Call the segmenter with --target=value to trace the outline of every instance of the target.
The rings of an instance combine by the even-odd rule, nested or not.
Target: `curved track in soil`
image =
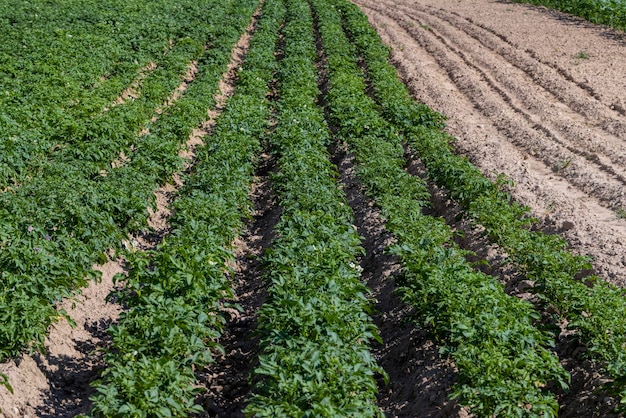
[[[622,286],[626,285],[626,164],[626,35],[544,8],[492,0],[375,0],[356,0],[386,43],[392,47],[394,63],[415,97],[448,117],[448,131],[458,139],[457,147],[489,177],[504,172],[515,184],[512,193],[516,199],[530,207],[534,215],[542,219],[545,230],[562,234],[576,252],[592,256],[597,273],[606,280]]]

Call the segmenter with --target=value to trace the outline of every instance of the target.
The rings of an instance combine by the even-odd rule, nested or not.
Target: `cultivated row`
[[[428,175],[439,185],[446,188],[453,199],[466,209],[466,215],[482,226],[489,239],[501,247],[509,256],[509,260],[535,284],[533,290],[541,299],[545,306],[550,305],[556,308],[557,316],[569,322],[569,328],[577,331],[579,338],[588,348],[592,357],[602,362],[613,379],[612,388],[622,399],[626,399],[626,292],[594,276],[589,276],[579,279],[591,266],[587,258],[575,255],[568,251],[566,242],[558,236],[546,234],[533,228],[538,221],[529,217],[529,209],[513,202],[507,193],[501,190],[503,184],[493,183],[465,158],[453,153],[452,139],[437,127],[423,124],[424,116],[423,107],[410,98],[408,91],[395,74],[394,68],[388,63],[389,52],[361,12],[355,6],[342,3],[348,31],[353,38],[360,54],[365,59],[372,86],[383,113],[406,137],[408,142],[428,169]]]
[[[243,66],[239,72],[235,93],[218,119],[211,136],[206,137],[206,143],[196,149],[196,158],[192,171],[184,177],[184,184],[173,204],[174,215],[170,220],[173,231],[154,251],[126,253],[130,270],[123,290],[118,295],[127,308],[110,330],[113,340],[106,359],[107,366],[100,381],[95,384],[97,394],[92,397],[94,416],[120,416],[155,417],[184,416],[203,409],[194,403],[197,392],[194,370],[213,361],[213,354],[221,348],[218,341],[226,318],[225,309],[231,307],[234,294],[229,279],[233,256],[232,243],[243,227],[242,219],[250,213],[249,191],[259,147],[258,139],[267,128],[269,111],[266,94],[275,66],[274,56],[278,29],[283,11],[278,3],[266,1]]]
[[[355,258],[362,252],[359,237],[352,223],[353,215],[337,182],[337,169],[330,163],[327,148],[331,139],[322,109],[316,103],[318,95],[315,41],[311,13],[307,4],[300,0],[287,0],[287,20],[282,32],[282,54],[277,74],[279,99],[276,105],[277,124],[268,141],[277,160],[278,171],[272,180],[281,206],[281,218],[276,228],[277,237],[267,255],[267,276],[270,282],[267,300],[259,312],[259,330],[261,334],[259,365],[253,373],[257,385],[245,411],[254,416],[273,417],[315,416],[320,417],[349,416],[369,417],[382,415],[375,402],[377,390],[374,372],[382,372],[369,352],[369,342],[377,338],[377,332],[368,314],[370,306],[365,285],[360,280],[360,268]]]
[[[33,343],[35,348],[42,348],[48,326],[64,313],[56,311],[55,304],[63,298],[69,296],[99,274],[91,267],[96,263],[105,261],[108,249],[119,249],[130,233],[146,227],[147,208],[155,204],[154,191],[183,165],[177,152],[187,140],[193,128],[206,118],[206,109],[212,107],[214,94],[222,74],[226,69],[233,46],[251,17],[256,2],[249,0],[245,2],[224,2],[214,9],[215,15],[230,16],[227,24],[213,25],[211,48],[203,51],[198,63],[198,75],[183,97],[165,111],[153,125],[150,134],[139,137],[137,132],[134,149],[124,162],[104,173],[72,170],[71,164],[60,163],[43,177],[38,177],[13,192],[0,194],[0,269],[2,280],[0,287],[0,361],[17,355],[28,343]]]
[[[224,19],[225,8],[214,8],[215,0],[190,2],[183,8],[172,2],[161,0],[148,4],[112,0],[102,3],[86,5],[79,2],[65,2],[59,7],[52,7],[40,1],[26,3],[3,1],[1,17],[9,21],[2,33],[1,55],[5,63],[0,74],[2,117],[0,123],[0,192],[12,191],[35,178],[57,172],[59,163],[64,161],[72,174],[87,171],[93,174],[111,169],[111,163],[123,152],[127,154],[138,133],[154,114],[156,108],[166,101],[188,70],[189,63],[198,58],[215,35],[215,25]],[[212,9],[215,14],[207,16],[206,11]]]
[[[529,303],[507,295],[497,279],[472,269],[465,259],[465,254],[453,242],[451,229],[442,220],[422,215],[422,208],[428,201],[427,189],[421,179],[411,176],[404,169],[405,163],[401,134],[378,113],[378,106],[368,97],[362,72],[357,65],[356,49],[345,36],[338,8],[348,7],[345,1],[313,0],[318,15],[323,46],[328,59],[329,77],[328,105],[333,123],[339,128],[339,137],[348,142],[357,162],[357,174],[370,195],[375,199],[387,221],[387,228],[399,239],[393,250],[403,260],[404,270],[401,291],[404,300],[414,306],[420,314],[419,322],[432,327],[445,345],[444,351],[454,359],[460,377],[453,394],[477,416],[505,415],[510,416],[555,416],[558,408],[555,398],[545,387],[551,381],[566,388],[568,377],[549,348],[552,343],[551,336],[535,328],[534,323],[538,316]],[[437,125],[438,117],[420,107],[411,109],[396,108],[393,113],[405,118],[416,116],[411,123]],[[394,91],[395,87],[387,84],[382,87],[386,91]]]

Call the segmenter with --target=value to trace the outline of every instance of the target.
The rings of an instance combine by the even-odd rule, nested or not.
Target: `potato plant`
[[[92,265],[123,254],[127,261],[128,273],[117,277],[124,287],[113,294],[125,310],[109,331],[112,341],[105,354],[106,365],[94,386],[92,417],[180,417],[206,413],[196,401],[200,390],[195,371],[215,362],[228,313],[238,308],[231,282],[235,240],[251,214],[250,190],[260,152],[270,151],[278,165],[270,176],[281,214],[271,246],[263,258],[269,296],[260,310],[257,331],[261,338],[244,413],[256,417],[381,417],[377,383],[387,376],[371,354],[371,345],[382,341],[372,320],[371,294],[362,280],[358,260],[364,251],[328,148],[335,140],[350,147],[360,185],[378,207],[396,243],[387,249],[401,260],[402,272],[397,281],[402,301],[415,309],[411,321],[430,330],[459,375],[451,394],[475,416],[556,417],[559,408],[553,392],[567,390],[569,378],[553,351],[554,335],[540,324],[540,309],[553,311],[555,320],[565,320],[610,377],[608,387],[626,403],[626,292],[587,274],[589,259],[571,254],[562,238],[537,232],[536,220],[505,191],[506,179],[491,182],[463,157],[454,154],[453,139],[443,132],[444,117],[412,99],[389,62],[389,52],[358,7],[346,0],[153,0],[62,1],[64,7],[54,8],[43,1],[0,0],[0,88],[0,345],[0,362],[17,356],[27,348],[42,350],[49,325],[69,314],[56,306],[99,277]],[[424,214],[431,198],[424,179],[407,173],[405,147],[418,154],[429,175],[509,257],[510,262],[532,282],[540,301],[534,305],[507,294],[498,279],[478,271],[466,259],[469,254],[454,243],[452,229],[442,220]],[[238,70],[235,92],[189,167],[180,155],[193,129],[205,122],[234,47],[258,6],[263,5],[243,66]],[[148,208],[155,208],[155,190],[173,177],[178,172],[184,183],[172,202],[171,232],[151,251],[123,248],[130,235],[147,229]],[[613,1],[586,0],[586,12],[593,20],[609,11],[616,26],[624,15]],[[175,102],[167,100],[186,77],[187,88]],[[0,373],[0,384],[12,391],[8,377]],[[581,12],[567,2],[560,2],[567,11]],[[120,101],[122,90],[135,89]]]
[[[356,61],[356,49],[348,40],[343,31],[336,1],[311,0],[318,18],[319,29],[328,65],[329,80],[327,97],[331,120],[338,129],[338,138],[347,142],[355,157],[358,175],[367,192],[376,200],[387,223],[387,227],[399,240],[391,250],[401,258],[405,269],[400,291],[404,301],[415,307],[419,314],[419,323],[430,326],[444,344],[442,351],[454,359],[460,378],[453,393],[478,416],[556,416],[558,408],[555,398],[545,387],[551,381],[565,388],[569,378],[550,349],[552,342],[550,335],[535,328],[534,323],[538,316],[529,303],[507,295],[497,279],[472,269],[465,259],[465,254],[453,243],[451,230],[442,220],[423,215],[422,210],[429,197],[423,180],[408,174],[404,169],[402,138],[397,130],[378,113],[378,107],[365,92],[365,81]],[[437,124],[437,116],[427,113],[423,116],[429,123]]]
[[[130,233],[147,227],[148,207],[155,205],[154,191],[183,165],[177,152],[187,140],[193,128],[205,120],[207,108],[212,106],[219,79],[227,66],[233,46],[250,20],[256,2],[223,2],[213,13],[217,20],[229,15],[228,25],[213,25],[211,48],[204,50],[199,60],[200,72],[183,97],[165,111],[151,127],[151,134],[139,137],[139,132],[135,132],[133,150],[126,163],[103,172],[95,172],[78,162],[61,158],[50,163],[45,176],[36,178],[13,191],[0,194],[0,324],[0,361],[19,355],[29,343],[33,348],[42,349],[49,325],[65,314],[54,307],[63,298],[72,296],[91,279],[98,279],[98,273],[91,267],[106,260],[105,253],[111,249],[119,250]],[[106,141],[116,138],[103,135],[89,146],[101,143],[103,149],[107,149]]]
[[[446,188],[453,199],[466,209],[465,214],[483,227],[488,238],[509,254],[509,260],[535,284],[533,290],[546,305],[556,307],[557,317],[568,320],[569,328],[577,331],[580,341],[588,347],[590,357],[603,363],[606,371],[612,379],[607,388],[624,401],[626,397],[626,292],[594,276],[589,276],[579,279],[591,266],[587,257],[575,255],[568,251],[566,242],[560,237],[543,233],[533,227],[537,221],[529,216],[528,208],[517,204],[501,187],[507,183],[492,182],[465,158],[454,153],[450,143],[453,139],[443,132],[437,124],[442,118],[410,98],[408,91],[398,78],[389,62],[389,52],[363,14],[354,5],[338,0],[348,30],[359,53],[364,58],[375,95],[384,116],[406,135],[406,139],[428,169],[428,174],[437,184]]]
[[[45,1],[25,2],[6,0],[0,4],[3,27],[0,54],[5,65],[0,73],[0,106],[3,110],[0,125],[0,192],[12,191],[38,177],[54,173],[60,160],[83,171],[97,172],[111,167],[111,163],[123,150],[126,154],[138,132],[183,78],[189,62],[198,58],[214,32],[214,23],[220,20],[220,10],[215,10],[214,20],[205,18],[206,10],[213,8],[214,0],[175,2],[161,0],[147,3],[111,0],[88,4],[70,0],[51,8]],[[114,106],[122,91],[136,82],[136,97]]]
[[[266,2],[242,69],[238,74],[236,91],[217,121],[214,132],[198,150],[193,170],[184,178],[185,184],[173,204],[175,214],[171,219],[173,231],[156,250],[147,252],[131,252],[127,254],[130,269],[123,291],[117,294],[128,308],[110,329],[113,342],[106,357],[107,367],[95,386],[97,393],[92,398],[94,416],[180,417],[202,412],[202,408],[194,402],[197,392],[194,370],[213,362],[213,355],[222,350],[219,340],[226,318],[225,308],[234,307],[229,265],[234,258],[232,243],[243,227],[243,220],[250,212],[249,190],[260,145],[258,139],[268,127],[269,107],[265,96],[274,71],[274,53],[277,41],[277,33],[284,11],[278,2]]]
[[[281,219],[276,227],[277,237],[267,254],[268,299],[259,312],[259,330],[261,334],[259,365],[254,371],[255,390],[245,410],[248,415],[260,417],[283,417],[306,416],[325,417],[348,416],[370,417],[383,415],[376,405],[377,385],[373,374],[382,372],[370,354],[369,343],[380,338],[368,314],[371,308],[366,287],[360,280],[360,268],[355,258],[361,253],[360,238],[352,223],[352,214],[344,193],[338,188],[336,168],[331,164],[326,148],[331,138],[322,110],[316,103],[319,94],[315,61],[316,56],[311,15],[308,5],[300,0],[286,0],[287,18],[282,33],[284,57],[280,60],[277,74],[279,99],[276,105],[277,125],[267,139],[277,159],[278,171],[272,179],[281,207]]]

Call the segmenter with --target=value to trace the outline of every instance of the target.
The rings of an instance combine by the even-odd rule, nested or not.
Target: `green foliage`
[[[581,281],[577,278],[591,268],[588,258],[571,254],[562,238],[531,229],[537,222],[528,216],[528,209],[512,201],[509,195],[502,190],[504,184],[491,182],[465,158],[454,154],[447,135],[432,125],[424,124],[422,117],[407,117],[402,115],[417,115],[424,106],[413,101],[405,88],[392,71],[388,55],[379,38],[367,25],[366,19],[352,7],[344,6],[346,22],[357,46],[365,61],[377,100],[385,117],[403,132],[412,148],[417,151],[429,174],[435,182],[449,190],[450,196],[465,208],[468,216],[484,227],[486,235],[506,251],[511,261],[535,283],[534,290],[544,301],[557,309],[559,316],[568,319],[570,328],[577,330],[581,341],[588,346],[590,355],[604,363],[607,371],[615,380],[609,385],[624,401],[626,393],[626,369],[623,364],[626,353],[626,303],[623,290],[590,276]],[[396,84],[398,88],[390,89],[389,84]],[[401,108],[412,109],[400,112]]]
[[[311,0],[318,17],[320,33],[328,64],[329,80],[327,97],[331,121],[337,128],[339,138],[347,141],[355,157],[359,179],[378,204],[390,230],[399,241],[391,249],[403,261],[404,271],[400,289],[403,300],[416,308],[421,323],[430,326],[445,345],[442,351],[454,359],[459,375],[453,394],[477,416],[556,416],[558,406],[554,396],[544,389],[550,381],[566,388],[569,377],[549,348],[552,342],[549,334],[540,331],[533,325],[538,317],[529,303],[507,295],[497,279],[472,269],[465,259],[465,253],[454,244],[452,231],[442,220],[423,215],[422,209],[428,200],[427,188],[422,180],[404,171],[403,139],[396,128],[382,118],[380,112],[387,118],[433,131],[441,126],[442,118],[422,105],[413,104],[395,72],[387,63],[389,53],[357,7],[344,0]],[[365,81],[356,61],[356,50],[364,57],[374,92],[387,100],[380,108],[367,95]],[[441,170],[449,175],[463,175],[464,160],[451,166],[442,164]],[[471,179],[479,190],[498,190],[487,181]],[[343,23],[355,42],[350,44],[342,29]],[[445,141],[442,148],[450,149]],[[465,200],[471,197],[460,194]]]
[[[513,0],[517,2],[541,5],[575,15],[579,16],[594,23],[607,25],[620,30],[626,30],[626,3],[621,0]]]
[[[580,59],[588,59],[590,58],[589,54],[586,51],[582,50],[580,51],[574,55],[575,58]]]
[[[370,354],[368,344],[372,339],[380,339],[368,315],[370,309],[365,286],[359,279],[361,273],[355,257],[361,253],[360,238],[352,224],[352,215],[345,196],[336,183],[337,169],[330,163],[326,147],[331,139],[322,110],[315,104],[318,96],[317,72],[314,62],[316,55],[311,15],[307,3],[297,0],[287,0],[287,20],[282,32],[284,58],[280,61],[277,75],[280,99],[277,104],[277,126],[268,139],[278,162],[278,171],[272,179],[282,208],[281,220],[276,228],[278,237],[267,254],[267,276],[271,283],[267,301],[259,312],[259,330],[262,336],[259,364],[254,373],[258,383],[245,411],[249,415],[261,417],[287,417],[302,416],[321,417],[354,416],[365,417],[382,416],[380,409],[375,405],[377,388],[374,373],[383,373]]]
[[[12,387],[9,383],[9,381],[8,376],[2,373],[0,373],[0,385],[4,386],[9,392],[13,394],[14,392],[13,388]]]
[[[172,2],[161,0],[150,2],[108,0],[103,2],[69,0],[51,5],[44,1],[27,2],[4,0],[0,3],[0,20],[2,24],[0,55],[4,64],[0,72],[0,106],[3,110],[0,124],[0,191],[14,190],[38,177],[54,172],[59,159],[77,167],[76,172],[109,170],[112,162],[122,150],[127,153],[136,134],[179,83],[186,71],[186,64],[199,56],[214,30],[206,14],[212,7],[214,0]],[[115,106],[114,102],[124,89],[134,84],[140,93],[137,99]]]
[[[116,139],[105,134],[60,150],[46,165],[44,173],[15,190],[0,194],[0,321],[0,359],[16,356],[28,344],[33,343],[35,348],[43,348],[44,337],[50,324],[61,316],[54,307],[62,298],[70,296],[91,279],[100,277],[91,267],[106,260],[105,252],[112,248],[118,251],[129,233],[146,227],[147,208],[155,204],[154,190],[183,165],[178,152],[193,129],[206,118],[206,109],[212,106],[219,79],[227,66],[232,48],[251,17],[254,1],[242,5],[225,3],[210,14],[218,23],[226,14],[230,16],[229,25],[216,26],[204,36],[212,38],[211,49],[200,48],[199,73],[182,98],[165,110],[151,126],[151,134],[140,137],[137,128],[120,136],[132,138],[132,149],[126,153],[127,161],[119,166],[108,168],[104,173],[91,164],[87,154],[83,157],[77,152],[88,147],[119,152],[125,149]],[[179,83],[180,71],[193,55],[178,57],[176,82],[166,88],[172,88]],[[125,131],[124,124],[119,129]]]
[[[180,417],[202,412],[202,408],[194,403],[197,393],[194,370],[213,361],[212,353],[223,350],[218,342],[226,317],[225,308],[238,308],[231,301],[235,295],[229,282],[230,268],[234,257],[231,245],[243,226],[242,220],[248,213],[250,204],[248,195],[254,169],[253,161],[259,149],[258,137],[268,128],[269,111],[265,96],[274,70],[274,55],[278,30],[284,11],[272,2],[266,2],[243,67],[240,71],[235,93],[217,122],[212,136],[205,138],[205,145],[197,148],[194,169],[184,177],[185,184],[174,202],[173,231],[153,252],[129,252],[127,256],[130,268],[125,287],[118,295],[128,308],[110,330],[112,346],[106,357],[107,367],[95,387],[97,392],[92,398],[94,416]],[[255,2],[238,2],[239,19],[231,21],[233,31],[229,37],[231,46],[250,19]],[[205,114],[206,104],[197,108]]]

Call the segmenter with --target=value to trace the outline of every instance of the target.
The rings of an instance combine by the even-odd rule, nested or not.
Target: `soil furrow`
[[[559,233],[567,239],[575,252],[592,256],[597,273],[609,281],[623,286],[626,282],[626,222],[619,218],[596,199],[584,193],[557,175],[539,159],[514,144],[521,132],[511,129],[504,131],[498,128],[499,120],[493,120],[476,109],[476,99],[472,100],[457,85],[453,79],[457,74],[442,68],[432,55],[398,23],[404,14],[389,4],[385,6],[369,1],[357,1],[387,44],[392,46],[392,59],[414,96],[419,100],[448,116],[448,131],[459,139],[455,145],[462,152],[487,175],[494,178],[497,173],[504,173],[516,183],[511,192],[516,199],[530,207],[534,215],[542,219],[545,231]],[[487,0],[481,0],[485,3],[492,3]]]
[[[480,227],[473,226],[463,215],[463,209],[449,199],[447,191],[428,181],[428,185],[431,197],[431,206],[426,211],[429,215],[443,218],[457,234],[454,240],[460,248],[472,252],[466,256],[469,262],[476,263],[475,268],[498,279],[505,287],[507,294],[526,300],[533,304],[538,312],[543,312],[541,324],[554,333],[555,346],[554,351],[560,360],[561,365],[571,374],[571,381],[567,393],[559,389],[555,389],[559,405],[559,417],[601,416],[607,418],[619,416],[613,412],[618,400],[610,395],[600,387],[608,380],[600,364],[585,358],[585,348],[576,337],[574,332],[568,329],[565,321],[556,322],[553,316],[545,311],[545,307],[531,289],[533,284],[513,266],[508,263],[506,254],[483,235]],[[408,173],[422,177],[427,176],[427,170],[417,157],[412,155],[407,146]]]
[[[115,321],[121,310],[121,306],[106,301],[107,295],[114,290],[113,276],[123,271],[121,264],[115,260],[95,268],[102,272],[102,280],[87,287],[73,300],[65,300],[58,308],[66,310],[77,324],[75,328],[71,327],[68,322],[63,320],[53,325],[46,340],[46,353],[26,354],[1,366],[0,370],[9,376],[9,381],[14,390],[14,394],[7,393],[4,388],[0,388],[0,417],[13,418],[32,416],[45,417],[72,417],[89,411],[90,405],[88,398],[94,391],[89,385],[96,377],[103,364],[101,355],[97,350],[107,344],[109,340],[106,330],[111,323]]]
[[[484,141],[490,141],[495,129],[488,119],[473,109],[474,105],[450,82],[449,74],[441,69],[431,55],[413,39],[406,41],[402,28],[394,22],[394,17],[411,13],[410,9],[397,9],[386,16],[372,9],[365,10],[387,44],[394,47],[393,56],[402,76],[410,85],[415,96],[432,107],[435,102],[438,109],[452,116],[449,126],[458,132],[459,148],[466,151],[489,174],[497,161],[510,170],[524,169],[517,172],[523,187],[532,186],[521,192],[531,198],[521,198],[519,185],[513,192],[524,203],[532,202],[537,215],[546,217],[545,226],[547,230],[565,235],[572,241],[574,236],[583,237],[592,231],[595,235],[587,245],[588,252],[597,256],[596,263],[602,271],[624,275],[623,253],[607,243],[597,232],[603,229],[608,233],[614,233],[613,224],[623,231],[622,221],[615,219],[615,215],[604,210],[606,219],[581,219],[582,213],[594,216],[600,213],[587,205],[592,199],[568,185],[566,190],[564,180],[557,178],[541,163],[504,144],[507,138],[499,138],[489,146],[485,146]],[[558,323],[555,351],[564,367],[572,374],[571,391],[558,393],[561,417],[591,416],[617,416],[612,412],[617,400],[609,396],[599,388],[606,380],[599,365],[586,359],[584,349],[563,323]],[[477,251],[480,257],[496,262],[489,266],[482,266],[483,271],[496,275],[506,281],[508,293],[533,300],[532,295],[527,293],[528,284],[523,277],[509,267],[504,271],[498,261],[502,259],[496,248],[490,248],[473,228],[460,224],[453,212],[446,208],[446,194],[434,189],[434,215],[444,216],[450,225],[464,233],[456,241],[461,247]],[[484,57],[474,55],[480,49],[470,40],[460,39],[467,35],[444,25],[442,31],[449,42],[468,55],[466,65],[476,64],[507,88],[515,83],[506,84],[506,62],[502,66],[502,74],[496,74],[477,62]],[[487,55],[482,62],[499,61],[494,52],[482,50]],[[549,195],[543,187],[536,187],[543,184],[551,185],[556,193]],[[436,30],[440,30],[427,15],[424,22]],[[623,232],[613,243],[622,248]],[[571,222],[562,216],[567,211],[577,221]],[[553,319],[546,314],[543,321],[546,325],[552,324]],[[585,90],[582,95],[585,100],[590,98]],[[411,3],[412,7],[420,10],[420,5]],[[581,224],[587,225],[585,231],[580,230]],[[615,261],[606,263],[611,255]],[[553,95],[553,101],[563,101]],[[591,118],[582,123],[594,123]],[[601,242],[602,250],[594,245]],[[575,250],[581,251],[578,241]],[[536,209],[546,202],[541,211]],[[465,48],[468,42],[473,49]],[[534,80],[527,80],[529,86]],[[520,80],[519,86],[524,87]]]
[[[457,379],[454,363],[438,354],[440,347],[426,329],[420,328],[412,322],[413,310],[401,301],[396,292],[395,277],[401,273],[401,264],[397,257],[386,252],[387,247],[396,240],[385,228],[385,220],[378,211],[374,201],[364,194],[357,177],[354,156],[348,152],[348,144],[335,142],[329,146],[331,160],[337,168],[339,175],[338,181],[354,214],[354,224],[363,240],[362,245],[366,253],[358,259],[362,270],[361,277],[370,289],[374,310],[372,318],[382,340],[382,344],[373,344],[371,352],[377,362],[389,376],[389,382],[378,376],[378,405],[387,417],[469,417],[467,410],[459,406],[458,402],[448,398]],[[325,98],[328,85],[327,63],[317,25],[315,35],[318,58],[317,64],[320,93],[318,103],[324,107],[326,119],[330,120],[328,105]]]
[[[626,144],[617,135],[623,135],[626,131],[607,133],[602,127],[606,125],[609,115],[596,113],[592,116],[579,114],[572,109],[555,92],[566,89],[561,80],[550,79],[547,83],[543,79],[535,77],[517,66],[511,56],[515,57],[514,48],[504,51],[482,41],[481,33],[476,34],[474,25],[463,25],[463,22],[446,15],[444,11],[428,8],[419,16],[443,35],[450,48],[452,43],[457,54],[462,55],[467,64],[474,67],[492,80],[495,89],[506,89],[506,95],[511,97],[517,108],[524,107],[521,111],[529,122],[546,125],[550,131],[554,132],[553,139],[564,145],[572,152],[578,154],[595,163],[624,182],[624,168],[626,161]],[[546,88],[545,84],[556,84],[562,89]],[[624,120],[612,119],[613,125],[618,124],[624,125]],[[598,121],[606,121],[597,127],[588,123]],[[407,14],[411,12],[404,8]]]
[[[463,52],[453,47],[448,39],[431,28],[420,18],[416,18],[411,12],[408,16],[404,14],[398,20],[401,27],[423,46],[446,72],[455,84],[471,101],[473,105],[516,145],[542,161],[557,174],[563,176],[571,183],[586,193],[599,199],[609,208],[617,209],[626,207],[626,196],[624,192],[624,179],[616,178],[605,165],[599,170],[589,164],[584,155],[585,151],[566,145],[544,122],[541,118],[533,118],[518,105],[518,100],[508,93],[494,80],[472,63]],[[379,9],[390,4],[383,2],[374,7]]]
[[[601,96],[597,93],[585,81],[577,81],[568,71],[557,64],[542,60],[532,49],[526,48],[509,41],[507,37],[469,18],[463,17],[456,12],[432,7],[424,6],[433,14],[455,26],[500,56],[533,79],[535,83],[543,88],[574,111],[584,117],[593,118],[596,126],[616,136],[622,136],[626,131],[626,121],[619,116],[624,116],[624,110],[619,106],[612,105],[603,101]]]
[[[262,264],[265,251],[270,245],[275,237],[274,228],[280,218],[281,212],[273,193],[269,177],[275,163],[267,154],[263,154],[261,165],[256,174],[256,179],[251,192],[254,207],[253,218],[239,240],[235,242],[236,258],[232,282],[237,298],[236,302],[241,306],[242,312],[232,312],[221,338],[221,343],[225,351],[223,355],[216,357],[216,362],[205,370],[199,372],[199,384],[206,390],[200,397],[200,403],[207,412],[202,417],[229,418],[245,417],[242,411],[252,389],[249,380],[252,371],[256,365],[259,337],[254,334],[257,327],[258,313],[266,298],[266,284],[263,277]]]
[[[198,72],[197,61],[194,60],[188,64],[186,72],[181,82],[166,100],[166,101],[156,108],[148,124],[140,131],[139,135],[142,136],[150,134],[150,129],[149,125],[156,123],[160,116],[166,110],[172,106],[184,93],[191,82],[193,82]],[[206,44],[205,49],[210,48]]]
[[[556,346],[554,350],[563,366],[571,375],[571,383],[568,392],[556,389],[560,409],[559,417],[595,416],[611,417],[618,416],[613,411],[618,401],[603,390],[602,385],[607,381],[607,377],[600,364],[588,360],[585,356],[585,348],[569,329],[564,321],[554,322],[554,317],[548,313],[543,313],[542,325],[554,331]],[[495,245],[491,244],[482,233],[481,228],[473,225],[463,215],[463,210],[448,198],[448,192],[428,180],[428,185],[431,197],[431,206],[425,209],[426,214],[445,219],[455,233],[455,242],[460,248],[472,252],[466,256],[469,262],[476,263],[475,267],[499,280],[505,286],[507,294],[527,300],[533,304],[539,312],[544,312],[545,307],[537,296],[528,292],[532,285],[522,274],[507,262],[507,256]],[[417,156],[413,155],[409,148],[405,145],[405,156],[408,162],[407,171],[414,176],[427,177],[427,171]],[[371,229],[367,228],[362,232],[364,221],[359,215],[360,211],[355,209],[359,230],[368,243],[372,238]],[[384,265],[394,262],[384,258],[378,262]],[[342,182],[346,183],[344,170],[340,169]],[[393,405],[403,404],[402,400],[395,398]],[[367,268],[364,264],[364,276],[369,277]],[[419,405],[419,401],[414,399],[408,402]],[[402,380],[402,376],[393,376]],[[445,414],[440,410],[440,417]],[[374,225],[371,221],[366,224]],[[370,247],[366,245],[368,253]]]
[[[468,0],[450,7],[452,2],[425,0],[419,4],[453,13],[493,33],[501,39],[516,48],[527,53],[536,67],[541,68],[540,63],[551,68],[583,90],[585,94],[572,90],[567,91],[581,105],[587,104],[589,110],[598,106],[613,110],[615,114],[624,115],[624,92],[626,85],[623,70],[624,55],[622,50],[626,45],[626,33],[603,26],[591,24],[580,18],[557,11],[531,5],[489,0]]]
[[[334,147],[332,158],[340,173],[340,183],[343,187],[355,216],[355,224],[359,233],[364,239],[362,244],[366,252],[359,262],[363,269],[362,276],[371,290],[375,309],[373,320],[379,331],[384,344],[373,345],[372,353],[379,364],[389,374],[389,384],[380,379],[379,405],[387,416],[400,417],[468,417],[468,412],[448,397],[457,378],[452,362],[439,355],[439,347],[427,330],[418,328],[411,320],[412,310],[404,304],[394,292],[395,288],[394,276],[400,273],[402,267],[396,257],[386,253],[386,248],[395,241],[385,228],[383,219],[371,200],[362,193],[356,176],[353,158],[346,150],[346,146],[341,144]]]
[[[157,64],[154,62],[150,62],[141,68],[136,78],[132,81],[128,87],[123,90],[120,94],[109,106],[104,108],[102,112],[106,112],[112,108],[117,106],[122,105],[128,101],[137,99],[141,94],[141,82],[152,72],[157,68]]]

